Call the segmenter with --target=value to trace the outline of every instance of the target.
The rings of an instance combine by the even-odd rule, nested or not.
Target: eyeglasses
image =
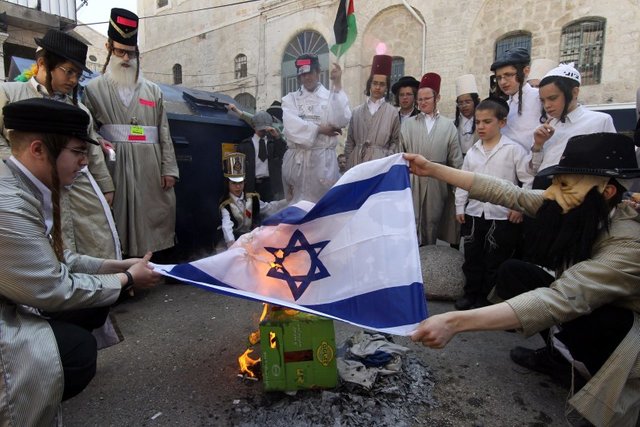
[[[431,96],[433,97],[418,98],[417,101],[419,103],[429,102],[430,101],[434,99],[435,97]]]
[[[473,100],[464,100],[456,102],[457,106],[462,107],[466,105],[470,105],[473,104]]]
[[[111,50],[114,55],[118,57],[124,57],[126,54],[130,59],[134,59],[137,58],[138,54],[136,50],[131,50],[123,49],[112,47]]]
[[[57,68],[61,69],[65,74],[66,78],[69,79],[74,77],[79,80],[82,76],[82,71],[77,71],[72,69],[68,69],[62,66],[58,66]]]
[[[87,158],[89,153],[87,149],[82,149],[70,147],[63,147],[63,149],[66,149],[72,152],[78,157],[82,157]]]
[[[496,75],[496,81],[499,82],[502,80],[509,80],[513,79],[516,75],[516,73],[512,72],[508,73],[505,73],[501,75]]]

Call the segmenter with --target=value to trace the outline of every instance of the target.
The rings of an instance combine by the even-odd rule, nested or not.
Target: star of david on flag
[[[349,169],[316,205],[303,200],[262,221],[262,226],[240,237],[232,247],[223,253],[188,263],[173,265],[155,265],[155,269],[163,274],[205,289],[273,304],[343,321],[372,330],[400,335],[409,335],[427,315],[407,163],[399,153],[382,159],[367,162]]]

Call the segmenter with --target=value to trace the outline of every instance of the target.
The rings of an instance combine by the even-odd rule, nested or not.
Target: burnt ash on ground
[[[434,384],[429,368],[411,352],[402,357],[403,361],[402,370],[398,373],[386,376],[378,376],[370,391],[358,385],[341,381],[337,388],[329,390],[302,390],[293,395],[289,395],[283,392],[264,392],[253,399],[238,402],[230,416],[230,422],[237,427],[254,427],[261,426],[280,427],[303,426],[392,426],[396,427],[411,426],[419,423],[417,415],[427,407],[436,406],[432,394]],[[254,383],[249,386],[262,387],[261,383]]]

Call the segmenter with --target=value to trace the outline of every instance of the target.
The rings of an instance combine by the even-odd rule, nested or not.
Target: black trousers
[[[89,383],[96,373],[97,353],[97,343],[91,332],[104,324],[109,313],[109,307],[97,307],[93,308],[46,314],[51,318],[49,322],[55,337],[61,359],[64,376],[64,382],[63,401],[80,393]]]
[[[274,196],[271,184],[270,176],[265,178],[256,178],[255,187],[256,192],[260,195],[260,200],[267,202],[273,201]]]
[[[89,383],[96,373],[97,353],[97,346],[96,341],[90,331],[82,327],[68,322],[56,320],[48,320],[55,337],[62,363],[64,378],[64,388],[62,400],[66,400],[79,394]]]
[[[590,313],[564,323],[560,326],[560,331],[556,336],[570,351],[574,359],[583,362],[592,375],[599,370],[627,334],[633,324],[634,316],[631,310],[609,305],[605,305],[594,310]],[[503,299],[507,299],[539,287],[547,287],[554,281],[554,277],[536,265],[518,260],[509,260],[504,262],[498,271],[496,282],[496,293]],[[548,331],[540,331],[549,346]]]
[[[502,263],[513,256],[520,233],[518,224],[511,223],[507,220],[488,220],[483,217],[476,217],[465,215],[465,222],[460,229],[464,239],[464,252],[465,260],[462,267],[466,282],[463,293],[468,296],[486,298],[495,284],[495,280],[498,269]]]

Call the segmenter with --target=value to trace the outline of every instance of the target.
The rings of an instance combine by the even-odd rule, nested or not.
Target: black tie
[[[259,140],[259,144],[258,157],[262,162],[266,161],[267,157],[267,150],[264,138],[260,138]]]

